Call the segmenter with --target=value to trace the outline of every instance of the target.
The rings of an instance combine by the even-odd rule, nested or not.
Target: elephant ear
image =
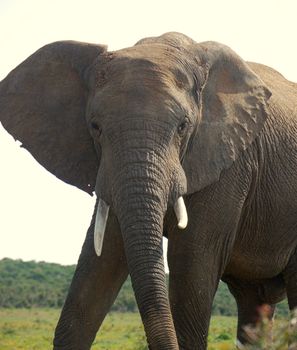
[[[107,50],[105,46],[95,45],[70,41],[62,41],[47,45],[33,54],[10,73],[0,84],[0,120],[6,130],[28,150],[41,165],[62,180],[79,188],[91,194],[95,185],[98,160],[91,137],[88,131],[85,114],[88,91],[87,84],[84,80],[84,73],[98,56]]]
[[[203,85],[198,88],[200,96],[200,120],[196,131],[192,135],[183,164],[188,179],[188,193],[195,192],[218,180],[222,171],[229,168],[239,155],[243,151],[250,145],[260,132],[267,117],[267,102],[271,94],[259,77],[253,72],[243,60],[228,47],[214,42],[207,42],[195,45],[195,57],[199,66],[200,76],[203,69],[205,80]]]

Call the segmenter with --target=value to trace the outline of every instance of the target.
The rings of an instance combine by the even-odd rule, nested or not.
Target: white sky
[[[55,0],[0,0],[0,41],[1,45],[0,60],[0,81],[17,65],[40,47],[50,42],[68,39],[105,44],[112,50],[130,46],[143,37],[158,35],[168,31],[178,31],[188,35],[197,41],[214,40],[228,45],[246,60],[260,62],[274,67],[291,80],[297,81],[297,0],[202,0],[151,0],[147,1],[135,0],[99,0],[95,1]],[[0,125],[0,259],[4,257],[19,258],[26,260],[41,260],[66,264],[76,263],[90,220],[94,203],[94,199],[75,188],[61,182],[41,167],[28,153],[19,147]]]

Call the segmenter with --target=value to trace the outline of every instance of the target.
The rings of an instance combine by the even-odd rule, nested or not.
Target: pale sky
[[[197,41],[214,40],[228,45],[246,60],[263,63],[277,69],[290,80],[297,82],[297,18],[297,0],[202,0],[151,0],[147,1],[135,0],[84,1],[42,0],[0,0],[0,30],[1,36],[0,81],[17,65],[43,45],[58,40],[74,40],[104,44],[108,44],[110,51],[130,46],[143,37],[159,35],[169,31],[180,31]],[[0,259],[5,257],[70,264],[76,263],[91,217],[95,199],[75,188],[61,182],[39,165],[29,154],[18,146],[7,132],[0,125],[0,154],[1,160],[0,181]]]

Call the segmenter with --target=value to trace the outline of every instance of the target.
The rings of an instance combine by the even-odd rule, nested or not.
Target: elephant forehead
[[[124,90],[130,84],[134,85],[138,82],[142,85],[150,86],[155,88],[176,85],[184,88],[193,84],[193,73],[191,69],[192,63],[191,56],[183,51],[183,55],[179,50],[169,46],[163,45],[149,44],[151,45],[141,45],[130,48],[108,53],[97,63],[96,74],[97,86],[102,86],[111,81],[119,84]]]
[[[98,87],[103,88],[107,85],[111,88],[120,92],[132,91],[141,88],[151,88],[160,92],[169,86],[171,86],[174,81],[174,75],[168,68],[155,63],[145,58],[135,58],[131,59],[126,57],[119,57],[101,70],[97,72]]]
[[[191,104],[188,101],[189,97],[185,92],[174,86],[161,85],[155,84],[145,84],[140,81],[134,84],[125,84],[125,87],[118,81],[112,81],[102,88],[97,90],[92,102],[90,111],[92,116],[96,116],[101,119],[109,118],[113,118],[117,120],[124,119],[128,119],[156,120],[169,122],[170,120],[175,121],[184,118],[184,115],[190,113]]]
[[[110,115],[119,113],[126,114],[153,114],[159,117],[163,114],[168,113],[178,114],[181,109],[188,104],[189,92],[193,87],[193,82],[190,76],[180,64],[172,64],[164,59],[162,63],[157,62],[151,56],[146,58],[143,54],[134,56],[129,51],[129,56],[125,52],[118,54],[110,60],[104,67],[100,66],[96,72],[97,76],[97,85],[92,104],[93,114],[101,113]]]
[[[118,89],[115,84],[112,84],[105,89],[98,91],[93,100],[92,107],[91,109],[93,116],[97,116],[102,119],[107,118],[114,118],[118,120],[122,119],[126,119],[159,120],[164,119],[168,120],[172,118],[175,119],[181,114],[183,115],[183,102],[182,104],[183,96],[179,100],[177,93],[173,96],[171,91],[165,88],[161,91],[157,88],[147,88],[149,87],[139,85],[124,89]]]

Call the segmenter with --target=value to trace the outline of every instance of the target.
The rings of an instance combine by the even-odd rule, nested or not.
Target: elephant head
[[[106,47],[67,41],[50,44],[37,51],[14,70],[0,83],[0,119],[3,125],[43,166],[62,180],[91,194],[94,190],[99,199],[95,229],[95,249],[99,256],[109,207],[113,208],[120,224],[129,269],[135,294],[150,346],[154,349],[177,349],[178,347],[166,290],[162,245],[163,221],[167,207],[174,207],[180,228],[187,226],[187,215],[182,196],[193,193],[218,180],[222,171],[228,168],[253,141],[260,131],[267,116],[266,105],[270,93],[256,74],[250,70],[246,63],[227,47],[214,42],[197,43],[182,34],[168,33],[160,37],[143,39],[133,47],[109,53]]]

